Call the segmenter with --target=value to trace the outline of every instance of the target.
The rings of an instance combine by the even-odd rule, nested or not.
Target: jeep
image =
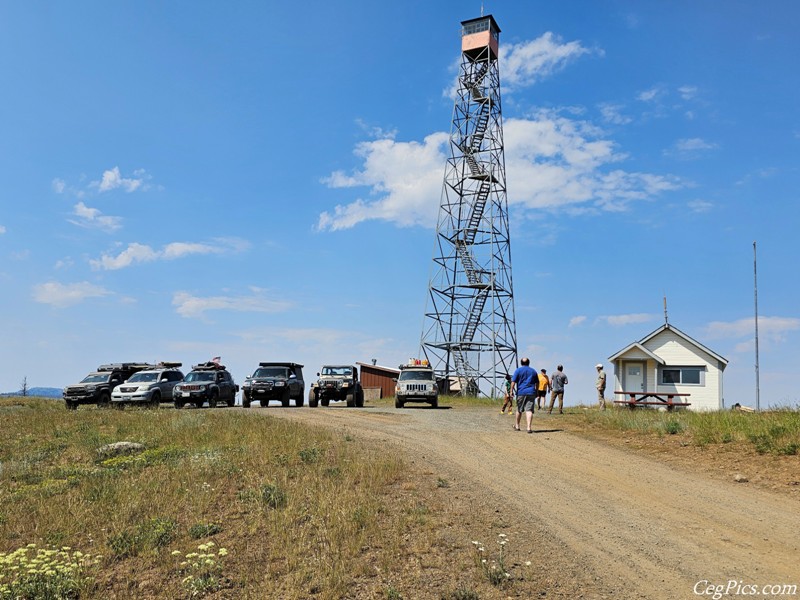
[[[345,400],[348,407],[364,407],[364,393],[358,378],[358,369],[354,366],[345,365],[341,366],[335,365],[327,365],[322,367],[321,372],[317,373],[319,379],[313,384],[309,394],[309,406],[313,408],[320,403],[326,408],[331,401],[340,401]]]
[[[136,372],[154,367],[154,365],[146,363],[116,363],[100,365],[95,372],[90,373],[78,384],[66,386],[63,391],[63,396],[66,408],[70,410],[76,410],[79,404],[96,404],[101,407],[108,407],[113,390]]]
[[[173,391],[174,404],[175,408],[183,408],[186,403],[192,403],[199,409],[207,401],[210,408],[214,408],[218,405],[231,407],[235,406],[236,395],[239,390],[239,386],[235,384],[233,378],[224,365],[212,361],[192,366],[192,371],[184,377],[183,381],[177,384]]]
[[[145,403],[153,408],[157,408],[161,402],[171,402],[173,398],[173,389],[183,378],[183,374],[178,368],[182,364],[178,362],[162,362],[149,369],[137,372],[116,388],[111,395],[112,406],[119,408],[123,407],[125,403]]]
[[[297,407],[303,407],[305,390],[302,370],[303,365],[291,362],[260,362],[258,367],[251,376],[247,377],[242,387],[242,406],[248,409],[253,401],[260,402],[261,407],[267,407],[270,400],[279,400],[284,408],[290,406],[290,400],[294,399]]]
[[[434,408],[438,408],[438,387],[435,375],[433,370],[426,360],[415,360],[411,359],[408,364],[400,366],[400,373],[396,385],[395,408],[403,408],[405,403],[410,401],[427,402]]]

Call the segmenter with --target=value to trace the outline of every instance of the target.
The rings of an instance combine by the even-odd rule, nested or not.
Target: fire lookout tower
[[[451,391],[467,395],[494,395],[499,392],[506,373],[513,372],[517,362],[517,349],[512,277],[498,60],[499,26],[490,15],[461,22],[462,52],[449,146],[449,157],[446,164],[422,334],[421,350],[441,378],[448,382]]]

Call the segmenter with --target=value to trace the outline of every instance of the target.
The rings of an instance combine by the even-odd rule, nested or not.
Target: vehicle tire
[[[231,394],[231,395],[227,400],[227,406],[230,407],[234,407],[235,405],[236,397],[235,399],[235,394]]]
[[[347,408],[348,407],[355,407],[355,402],[354,395],[352,392],[347,394],[345,398]]]
[[[438,408],[438,398],[435,398],[434,400],[430,402],[430,406],[435,409]]]
[[[218,394],[212,394],[208,401],[209,407],[210,408],[216,408],[218,399]]]
[[[65,400],[65,406],[67,410],[77,410],[78,404],[79,403],[68,400]]]
[[[196,400],[194,403],[195,407],[199,409],[200,409],[203,407],[204,403],[204,401],[202,400]]]
[[[396,408],[400,409],[404,407],[404,402],[397,398],[395,400],[395,408]]]
[[[148,404],[149,408],[154,409],[158,409],[160,404],[161,398],[161,396],[159,392],[154,392]]]
[[[247,395],[243,394],[242,400],[242,404],[243,408],[250,408],[251,404],[251,400],[250,399]]]
[[[287,388],[282,395],[281,399],[281,403],[283,407],[289,407],[290,405],[290,390]]]
[[[364,405],[364,394],[363,389],[359,387],[356,394],[356,407],[363,407]]]
[[[295,403],[296,407],[299,408],[304,406],[305,399],[304,398],[302,394],[296,398]]]
[[[313,390],[309,392],[308,403],[309,407],[312,408],[316,408],[318,405],[318,400],[316,395],[313,391]]]
[[[321,401],[322,406],[324,407],[328,407],[330,402],[329,398],[323,398]]]
[[[181,409],[185,406],[185,402],[176,399],[175,401],[174,399],[174,407],[177,409]]]
[[[110,403],[110,397],[108,393],[103,393],[100,397],[97,404],[99,408],[108,408],[108,407]],[[76,406],[77,408],[77,403]]]

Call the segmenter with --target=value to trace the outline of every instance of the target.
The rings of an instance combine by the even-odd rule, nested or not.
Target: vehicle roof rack
[[[98,372],[104,372],[120,370],[144,370],[155,366],[149,363],[125,362],[127,363],[113,363],[100,365],[97,369]]]
[[[159,368],[177,368],[182,366],[182,363],[180,362],[161,361],[154,367]]]
[[[226,366],[212,361],[207,361],[209,362],[200,363],[192,366],[192,370],[226,370]]]
[[[284,362],[262,361],[264,362],[259,362],[259,366],[263,367],[268,366],[283,366],[290,367],[295,368],[293,367],[298,367],[302,368],[304,365],[292,362]]]

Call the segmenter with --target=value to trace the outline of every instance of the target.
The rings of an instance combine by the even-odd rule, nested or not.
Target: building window
[[[675,385],[679,384],[686,385],[704,385],[705,375],[705,367],[671,367],[661,369],[661,383],[667,385]]]
[[[490,23],[488,19],[473,23],[463,26],[462,36],[464,36],[488,30]]]

